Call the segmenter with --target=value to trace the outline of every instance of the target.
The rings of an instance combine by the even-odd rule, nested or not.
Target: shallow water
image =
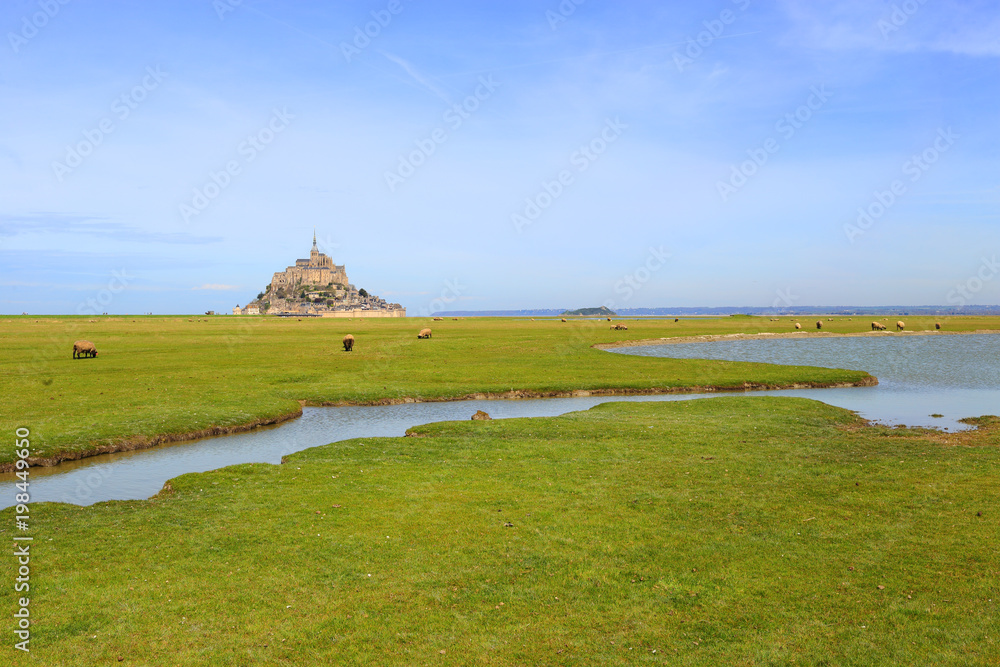
[[[750,340],[682,344],[618,349],[616,353],[687,358],[726,359],[867,370],[881,380],[878,387],[771,391],[769,395],[803,396],[857,411],[866,418],[887,422],[955,429],[964,427],[955,420],[965,417],[1000,413],[1000,335],[976,335]],[[684,394],[676,395],[466,401],[359,407],[304,408],[302,418],[245,433],[160,446],[149,450],[102,455],[47,468],[30,468],[31,502],[58,501],[82,505],[113,499],[142,499],[155,495],[169,478],[249,462],[279,463],[283,455],[307,448],[356,437],[402,436],[408,427],[436,421],[467,420],[480,408],[495,418],[553,416],[611,401],[658,401],[713,397],[721,394]],[[13,506],[15,476],[0,473],[0,507]],[[944,418],[930,418],[931,413],[942,413]]]
[[[968,428],[956,420],[988,414],[1000,414],[1000,334],[942,335],[888,335],[875,337],[838,337],[803,339],[757,339],[675,344],[617,349],[619,353],[646,356],[715,359],[864,370],[880,379],[877,387],[818,390],[823,392],[821,397],[799,391],[773,391],[773,395],[809,395],[830,404],[854,410],[866,418],[891,424],[957,429]]]

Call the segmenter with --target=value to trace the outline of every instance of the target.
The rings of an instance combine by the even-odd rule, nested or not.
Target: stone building
[[[344,265],[334,265],[332,258],[323,253],[319,252],[314,231],[313,245],[308,259],[297,259],[294,266],[287,267],[285,271],[274,273],[270,286],[272,291],[282,288],[295,288],[301,285],[313,285],[317,286],[338,285],[347,286],[349,282]]]
[[[244,308],[237,307],[232,310],[235,315],[263,314],[281,316],[352,317],[406,317],[406,310],[399,303],[388,303],[383,299],[349,283],[344,265],[335,265],[330,257],[318,251],[315,232],[309,259],[300,259],[283,271],[274,273],[271,281],[264,292]]]

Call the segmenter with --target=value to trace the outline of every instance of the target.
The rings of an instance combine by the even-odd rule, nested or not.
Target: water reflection
[[[656,356],[722,359],[868,370],[880,379],[879,387],[766,391],[770,395],[804,396],[856,411],[868,419],[952,429],[965,428],[956,421],[963,417],[1000,413],[1000,335],[977,335],[745,340],[620,349],[617,353]],[[105,500],[147,498],[157,493],[168,479],[190,472],[200,472],[246,462],[279,463],[283,455],[307,448],[356,437],[402,436],[407,428],[428,422],[469,419],[476,410],[483,409],[496,418],[551,416],[588,408],[606,401],[686,400],[720,394],[694,394],[627,397],[586,397],[516,400],[484,400],[443,403],[414,403],[390,406],[305,408],[300,419],[239,434],[165,445],[147,450],[102,455],[49,468],[32,468],[30,473],[32,502],[57,501],[85,505]],[[15,476],[0,473],[0,507],[13,506]]]

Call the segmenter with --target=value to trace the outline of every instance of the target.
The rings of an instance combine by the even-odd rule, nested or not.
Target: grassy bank
[[[614,355],[590,347],[595,344],[663,337],[792,330],[790,321],[756,317],[706,319],[627,321],[629,331],[611,331],[607,322],[481,318],[433,322],[428,319],[355,320],[212,317],[12,317],[0,318],[0,391],[4,397],[0,429],[9,433],[21,425],[32,429],[35,461],[147,446],[159,440],[223,431],[281,419],[299,412],[300,405],[446,399],[480,393],[550,395],[579,390],[653,392],[709,387],[724,389],[860,382],[868,378],[864,372],[711,361],[656,359]],[[1000,318],[964,318],[944,321],[948,330],[1000,328]],[[100,352],[97,359],[71,359],[72,342],[77,339],[93,340]],[[824,331],[860,331],[869,326],[866,319],[824,321]],[[340,342],[346,332],[358,339],[353,353],[342,352]],[[416,331],[429,324],[435,330],[431,340],[416,340]],[[929,319],[908,321],[910,328],[933,328]],[[0,466],[13,460],[12,450],[0,450]]]
[[[34,507],[31,575],[32,663],[73,665],[120,664],[463,664],[997,664],[998,595],[1000,431],[994,422],[973,433],[951,435],[864,426],[846,411],[803,399],[735,396],[685,402],[609,404],[563,417],[435,424],[414,429],[417,437],[352,440],[291,454],[283,466],[245,465],[172,479],[170,490],[149,501],[108,502],[87,508],[50,504]],[[0,511],[0,532],[10,539],[14,510]],[[3,581],[13,581],[14,557],[0,559]],[[0,587],[3,608],[14,609],[12,586]]]

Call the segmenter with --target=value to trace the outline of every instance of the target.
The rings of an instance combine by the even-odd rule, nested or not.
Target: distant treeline
[[[954,315],[973,316],[1000,315],[1000,305],[968,306],[930,306],[875,306],[871,307],[849,306],[800,306],[777,309],[764,307],[757,308],[747,307],[695,307],[623,308],[616,311],[618,317],[639,316],[725,316],[739,314],[762,316],[791,316],[816,314],[854,316],[880,315],[921,316]],[[559,316],[567,312],[566,309],[526,309],[519,310],[447,311],[442,311],[433,315],[501,317],[534,317]]]

